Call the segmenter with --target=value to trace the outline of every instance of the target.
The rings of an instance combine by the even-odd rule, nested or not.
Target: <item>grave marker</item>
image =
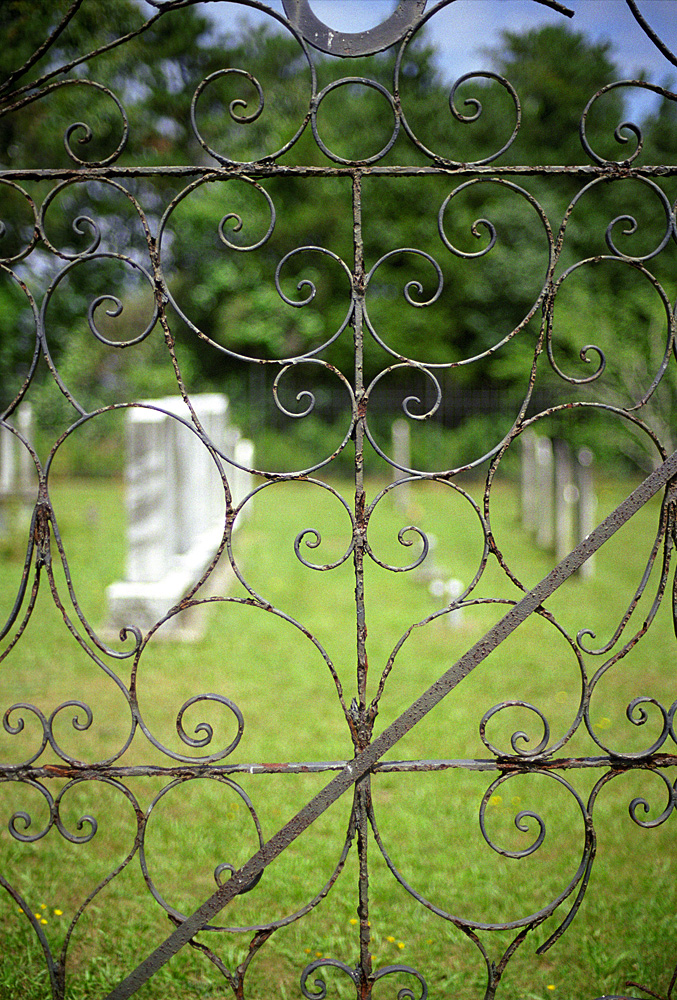
[[[19,438],[5,427],[0,426],[0,530],[7,530],[11,526],[6,512],[18,501],[20,505],[34,504],[37,487],[36,482],[35,467],[30,453]],[[16,428],[25,440],[31,441],[33,436],[34,418],[31,404],[23,402],[6,422]]]
[[[223,538],[226,514],[226,496],[216,463],[199,436],[191,429],[190,414],[181,397],[165,397],[128,409],[126,417],[126,473],[127,543],[126,578],[107,587],[108,627],[117,632],[125,625],[137,625],[143,632],[152,626],[194,586],[211,562]],[[253,463],[253,448],[228,421],[228,399],[220,394],[197,394],[191,400],[199,423],[215,449],[249,469]],[[235,506],[251,491],[251,473],[221,461]],[[193,638],[200,632],[195,614],[187,626],[185,614],[171,619],[161,630],[162,637]],[[182,417],[190,426],[175,418]]]
[[[411,443],[409,423],[403,418],[397,418],[392,425],[392,454],[394,462],[406,469],[411,468]],[[407,509],[410,501],[410,483],[404,482],[393,491],[393,497],[400,507]],[[392,482],[396,482],[407,474],[393,465],[392,470]]]

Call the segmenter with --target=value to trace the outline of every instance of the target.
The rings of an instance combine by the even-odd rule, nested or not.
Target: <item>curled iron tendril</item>
[[[634,797],[629,804],[629,814],[633,821],[640,827],[649,829],[657,827],[663,823],[668,818],[675,808],[674,803],[671,798],[666,807],[660,815],[652,820],[643,820],[637,815],[640,808],[645,815],[649,813],[651,808],[648,802],[642,797]]]
[[[492,840],[487,830],[486,821],[486,812],[487,806],[501,780],[492,783],[483,796],[479,812],[479,823],[482,834],[487,844],[497,853],[507,858],[518,859],[525,858],[535,853],[543,844],[546,834],[546,828],[543,819],[535,812],[531,810],[519,810],[514,819],[514,824],[517,830],[523,833],[529,833],[530,827],[529,820],[534,820],[538,827],[538,833],[532,844],[521,850],[511,850],[501,847]]]
[[[126,348],[140,343],[146,339],[155,327],[159,313],[157,302],[154,302],[152,313],[145,327],[139,335],[125,340],[112,340],[103,335],[96,325],[95,312],[103,303],[112,303],[112,308],[106,309],[106,314],[113,319],[120,316],[124,308],[121,300],[115,295],[107,293],[98,296],[90,302],[87,312],[87,320],[90,331],[98,341],[107,346],[118,348]],[[150,289],[154,288],[153,278],[145,268],[128,256],[110,252],[97,253],[95,257],[88,254],[67,264],[59,273],[50,286],[43,301],[41,319],[43,324],[46,324],[47,309],[61,282],[72,272],[82,265],[90,264],[94,261],[109,260],[117,261],[128,266],[142,276],[148,283]],[[63,384],[55,368],[54,373],[63,392]],[[84,410],[81,415],[86,415]]]
[[[501,148],[485,157],[472,161],[474,165],[488,164],[497,159],[511,147],[520,129],[522,113],[519,98],[512,85],[504,77],[489,71],[473,71],[460,76],[451,88],[448,101],[450,111],[455,120],[464,125],[472,124],[482,116],[483,106],[478,97],[469,97],[463,100],[466,106],[474,109],[470,114],[463,114],[456,105],[457,90],[465,83],[482,79],[498,83],[508,94],[514,106],[515,112],[515,123],[511,134]],[[458,166],[466,161],[445,156],[438,150],[433,152],[416,136],[402,109],[401,114],[402,124],[408,136],[423,153],[441,163]],[[407,38],[398,55],[395,73],[396,85],[399,92],[402,88],[400,76],[408,39]]]
[[[403,296],[408,305],[414,308],[425,308],[433,305],[439,300],[444,288],[443,270],[433,256],[421,250],[409,246],[390,251],[377,260],[370,270],[365,279],[365,289],[368,291],[379,268],[387,261],[406,255],[412,255],[417,258],[421,258],[430,264],[435,274],[436,284],[432,292],[425,297],[424,283],[419,279],[413,279],[406,282],[403,291]],[[367,327],[372,337],[391,356],[414,365],[419,363],[405,357],[391,348],[379,334],[368,311],[369,302],[367,297],[364,314]],[[450,367],[449,363],[429,365],[429,367]],[[420,298],[414,298],[414,292]]]
[[[433,417],[439,408],[442,398],[442,392],[440,383],[434,372],[430,371],[427,367],[410,362],[405,362],[388,367],[380,372],[372,381],[366,391],[365,396],[368,401],[375,387],[383,378],[397,371],[405,369],[413,369],[425,375],[435,389],[435,398],[433,403],[421,413],[416,413],[411,409],[413,403],[423,406],[420,396],[412,394],[403,398],[402,409],[406,416],[413,420],[424,421]],[[378,449],[367,428],[367,433],[371,442],[383,457],[387,457]]]
[[[92,243],[77,256],[82,256],[93,253],[97,250],[101,243],[102,235],[100,228],[92,218],[84,215],[79,215],[73,220],[72,227],[73,231],[79,236],[83,236],[87,235],[87,230],[90,230],[92,237]]]
[[[52,731],[54,722],[59,714],[69,708],[74,708],[80,710],[85,714],[83,720],[78,712],[72,716],[71,721],[72,726],[76,731],[83,732],[87,731],[92,725],[94,716],[92,709],[86,703],[76,700],[70,700],[61,704],[54,710],[50,716],[49,721],[50,732]]]
[[[190,111],[191,128],[195,137],[204,150],[221,164],[230,165],[246,161],[239,161],[220,153],[209,144],[201,133],[197,123],[197,109],[198,101],[210,85],[220,78],[235,77],[245,81],[255,93],[257,102],[255,107],[250,113],[244,113],[249,106],[249,101],[244,98],[235,98],[228,103],[228,112],[232,121],[238,125],[250,125],[258,121],[265,109],[265,97],[263,89],[257,78],[248,71],[235,67],[227,67],[216,71],[202,80],[196,89],[191,100]],[[292,147],[306,128],[309,117],[308,112],[292,137],[277,150],[267,152],[260,159],[273,160]],[[315,71],[312,63],[305,52],[304,54],[310,70],[313,90],[315,85]]]
[[[85,87],[100,92],[111,100],[116,106],[122,121],[122,136],[116,148],[109,156],[99,160],[83,160],[74,152],[70,144],[73,137],[79,133],[77,140],[78,144],[85,145],[91,142],[94,137],[94,133],[91,127],[85,122],[80,121],[72,123],[66,130],[64,136],[64,146],[67,154],[71,160],[79,166],[90,166],[103,167],[111,164],[120,156],[126,145],[129,133],[129,122],[123,106],[118,97],[107,87],[93,80],[87,79],[68,79],[51,83],[42,89],[37,89],[14,105],[4,109],[5,114],[44,98],[56,90],[73,87]]]
[[[649,748],[633,752],[623,752],[609,748],[600,738],[596,732],[597,725],[590,721],[589,704],[586,708],[585,717],[587,728],[593,740],[606,752],[619,759],[632,760],[643,758],[657,752],[667,739],[670,729],[669,714],[665,707],[654,698],[647,696],[641,696],[632,700],[626,708],[626,717],[631,724],[637,727],[645,726],[649,719],[649,714],[643,706],[649,704],[654,706],[658,711],[662,719],[662,727],[660,733]],[[602,675],[599,670],[593,682]]]
[[[253,111],[248,114],[240,114],[237,109],[247,109],[248,101],[242,98],[236,98],[230,102],[228,108],[231,119],[237,124],[246,125],[256,122],[263,112],[265,104],[263,90],[258,80],[251,74],[244,70],[236,68],[223,68],[209,75],[198,85],[191,100],[190,113],[191,128],[195,137],[205,151],[220,163],[231,165],[234,161],[216,151],[203,137],[198,128],[196,114],[198,100],[208,86],[217,79],[232,76],[243,78],[249,83],[256,92],[257,100],[257,105]]]
[[[286,295],[281,286],[280,278],[283,267],[294,257],[302,253],[316,253],[328,257],[341,265],[349,280],[352,281],[352,276],[344,261],[338,255],[324,247],[313,245],[305,245],[294,249],[283,256],[276,267],[274,279],[276,289],[280,297],[286,304],[295,308],[301,308],[311,303],[316,296],[317,290],[315,283],[310,278],[302,278],[296,285],[297,291],[301,292],[307,288],[307,293],[303,299],[295,300]]]
[[[39,758],[47,745],[48,741],[48,723],[46,717],[37,707],[25,702],[15,703],[7,708],[3,716],[3,728],[9,735],[16,736],[23,732],[25,728],[25,720],[20,714],[14,723],[10,720],[13,713],[22,711],[29,712],[39,721],[41,728],[41,733],[39,744],[28,758],[21,762],[14,765],[9,765],[8,769],[15,769],[29,765]]]
[[[481,229],[486,230],[489,236],[489,241],[487,245],[478,251],[462,251],[453,245],[447,236],[444,227],[444,212],[456,192],[452,192],[444,201],[438,213],[438,230],[441,238],[448,250],[456,256],[465,259],[479,258],[487,255],[493,248],[497,241],[497,230],[493,223],[485,218],[479,218],[472,223],[471,232],[476,239],[480,239],[482,235]]]
[[[113,162],[119,157],[126,145],[129,132],[129,125],[126,113],[122,104],[115,94],[109,89],[93,81],[87,80],[70,80],[55,84],[55,87],[80,84],[93,87],[105,93],[116,105],[121,116],[123,125],[123,134],[116,150],[108,157],[93,163],[78,157],[71,147],[71,140],[77,133],[77,141],[79,145],[88,145],[94,137],[94,133],[89,124],[80,121],[71,124],[66,130],[64,137],[64,146],[67,154],[78,166],[87,166],[92,165],[103,166]]]
[[[593,344],[583,345],[579,352],[579,357],[584,364],[591,364],[591,359],[589,356],[590,352],[596,353],[598,360],[598,365],[594,373],[586,378],[575,380],[577,384],[593,381],[601,377],[606,368],[606,357],[601,348]]]
[[[488,254],[496,244],[498,236],[495,225],[489,220],[485,218],[481,218],[474,221],[471,227],[471,233],[476,239],[480,239],[482,235],[481,230],[485,230],[489,236],[489,243],[477,252],[463,251],[455,247],[445,232],[444,218],[448,207],[453,199],[463,192],[479,184],[489,184],[495,187],[504,188],[517,194],[529,204],[537,214],[543,227],[549,248],[549,265],[552,261],[553,245],[552,231],[547,217],[538,201],[525,189],[511,181],[503,178],[484,178],[480,177],[464,182],[452,190],[443,201],[438,213],[438,230],[441,240],[449,251],[456,256],[465,259],[479,258]]]
[[[417,526],[413,525],[408,525],[398,531],[398,543],[405,547],[411,547],[414,543],[414,539],[406,536],[413,533],[422,543],[422,548],[417,558],[411,563],[405,566],[396,566],[379,559],[374,553],[368,541],[365,548],[367,553],[374,563],[392,572],[407,572],[415,569],[423,563],[429,553],[430,547],[429,539],[425,532]]]
[[[301,545],[305,544],[307,548],[314,549],[318,548],[322,541],[320,532],[312,528],[302,530],[296,537],[294,543],[294,550],[297,557],[302,564],[308,568],[320,571],[325,571],[334,569],[340,566],[346,561],[353,550],[354,546],[354,540],[352,539],[344,554],[332,563],[320,564],[315,564],[305,559],[301,552]]]
[[[599,165],[605,165],[616,164],[629,165],[638,157],[642,150],[644,142],[642,130],[637,124],[631,121],[623,121],[614,129],[614,138],[619,144],[624,145],[630,141],[625,132],[631,133],[637,142],[634,149],[628,156],[621,160],[612,160],[602,157],[595,153],[591,146],[587,136],[588,115],[595,102],[604,95],[617,88],[630,87],[644,89],[672,100],[677,100],[677,95],[663,87],[640,80],[622,80],[608,84],[595,93],[586,105],[582,114],[579,127],[579,133],[582,146],[589,157]]]
[[[40,792],[46,801],[49,812],[46,826],[36,833],[30,834],[26,832],[31,828],[33,821],[31,815],[23,810],[15,812],[8,821],[8,829],[13,838],[23,843],[33,843],[38,841],[46,835],[54,824],[55,818],[55,802],[49,791],[37,781],[27,779],[26,784]],[[19,822],[23,828],[23,832],[18,826]]]
[[[507,79],[495,73],[488,71],[474,71],[461,75],[451,88],[449,96],[449,105],[451,113],[456,120],[464,124],[470,124],[475,122],[482,116],[483,106],[480,100],[475,97],[464,98],[464,105],[475,110],[469,114],[464,114],[458,110],[455,100],[458,88],[470,80],[486,79],[498,83],[509,95],[513,103],[516,114],[515,124],[511,135],[505,144],[496,152],[489,157],[476,161],[478,163],[488,163],[499,157],[511,147],[518,133],[521,125],[521,105],[517,94],[514,88]]]
[[[237,731],[236,735],[230,744],[219,756],[227,756],[236,748],[242,738],[245,722],[241,711],[235,703],[223,695],[210,693],[193,696],[184,703],[178,713],[176,723],[176,729],[181,741],[190,746],[196,748],[208,746],[214,737],[213,727],[208,722],[200,722],[194,728],[195,733],[204,733],[202,737],[190,737],[183,727],[183,718],[185,713],[192,705],[207,702],[215,702],[228,708],[233,714],[237,721]]]
[[[415,308],[421,308],[429,306],[437,302],[442,293],[444,285],[443,274],[439,264],[432,255],[420,249],[409,247],[403,247],[388,252],[378,259],[365,277],[365,288],[368,288],[377,270],[387,261],[406,254],[410,254],[428,261],[436,273],[437,284],[435,290],[425,299],[418,301],[413,298],[411,293],[414,289],[420,297],[424,295],[424,289],[421,281],[417,279],[410,280],[405,285],[403,292],[404,297],[408,304]]]
[[[485,746],[494,754],[501,756],[503,752],[488,740],[486,733],[486,728],[489,720],[503,710],[511,708],[519,708],[526,709],[538,716],[543,726],[543,735],[540,741],[532,750],[520,744],[528,744],[531,739],[527,733],[521,730],[513,733],[510,738],[511,747],[514,753],[522,757],[533,757],[544,752],[550,740],[550,726],[545,716],[535,705],[519,700],[509,700],[495,706],[486,712],[480,721],[479,732],[480,737]]]
[[[336,968],[347,974],[356,986],[359,984],[359,970],[354,969],[344,963],[334,959],[326,959],[322,958],[311,963],[303,970],[300,981],[300,985],[303,996],[310,1000],[325,1000],[327,993],[327,988],[325,980],[319,977],[314,980],[315,991],[307,987],[308,978],[319,969],[330,968]]]
[[[237,212],[230,212],[223,216],[218,225],[218,233],[221,240],[229,249],[241,252],[249,252],[257,250],[266,244],[273,232],[276,222],[276,211],[272,199],[266,189],[255,183],[255,188],[263,194],[267,202],[270,213],[270,221],[266,233],[255,243],[247,245],[239,245],[230,241],[225,232],[226,223],[233,222],[232,231],[237,233],[241,231],[243,226],[243,219]]]
[[[77,822],[76,827],[78,831],[86,830],[86,832],[79,836],[67,830],[62,820],[60,812],[61,804],[64,796],[71,789],[80,783],[78,779],[70,782],[63,788],[58,797],[55,804],[54,817],[55,824],[64,839],[74,844],[84,844],[90,842],[96,834],[98,830],[98,824],[96,819],[90,814],[86,814],[80,817]]]
[[[297,393],[295,398],[299,403],[303,400],[307,400],[307,406],[301,411],[296,413],[288,409],[281,401],[279,395],[279,385],[285,374],[289,371],[292,366],[285,366],[276,376],[273,385],[273,395],[277,408],[286,416],[295,419],[300,419],[306,417],[314,410],[316,399],[312,391],[308,390],[301,390]]]
[[[629,178],[620,177],[612,183],[627,183],[631,180],[650,190],[660,203],[665,217],[665,228],[662,236],[655,248],[644,254],[633,254],[622,251],[616,244],[613,238],[613,231],[620,224],[625,223],[626,227],[622,235],[631,236],[640,229],[637,220],[634,216],[624,213],[611,220],[607,226],[605,233],[605,242],[616,258],[625,261],[639,263],[645,262],[657,256],[667,245],[674,231],[674,213],[665,192],[651,179],[637,174]],[[573,198],[565,212],[558,236],[558,244],[562,243],[573,212],[589,193],[600,186],[609,183],[606,178],[596,178],[584,186]],[[568,269],[568,273],[576,269],[576,265]],[[579,265],[587,262],[580,260]],[[653,277],[647,272],[649,279]]]

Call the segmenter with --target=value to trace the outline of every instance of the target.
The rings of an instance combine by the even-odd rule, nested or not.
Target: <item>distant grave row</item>
[[[537,546],[554,554],[558,562],[592,531],[596,523],[597,499],[594,486],[593,469],[594,455],[587,447],[574,453],[568,442],[537,435],[532,429],[526,429],[521,436],[521,521]],[[410,432],[408,423],[402,418],[392,424],[393,482],[407,476],[402,470],[412,467]],[[428,572],[422,571],[418,576],[430,579],[435,597],[445,595],[453,599],[462,588],[459,580],[451,579],[445,583],[442,570],[435,563],[434,556],[430,552]],[[410,483],[405,480],[394,492],[395,501],[406,510],[409,502]],[[594,572],[594,558],[590,558],[577,573],[582,578],[590,578]]]
[[[522,433],[521,488],[522,523],[531,534],[539,548],[553,552],[558,562],[592,531],[596,523],[597,499],[594,486],[593,469],[593,453],[586,447],[574,453],[567,442],[536,435],[531,429]],[[583,564],[578,573],[583,578],[590,578],[594,571],[594,557]]]

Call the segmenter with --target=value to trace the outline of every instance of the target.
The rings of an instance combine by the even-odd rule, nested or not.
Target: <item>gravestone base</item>
[[[199,539],[186,555],[176,557],[176,566],[157,581],[118,581],[110,585],[106,592],[108,609],[105,636],[107,640],[119,639],[120,630],[125,626],[137,625],[143,633],[167,614],[168,609],[176,605],[195,585],[211,562],[221,541],[221,534],[205,533],[204,539]],[[203,636],[210,606],[201,605],[183,611],[167,620],[154,635],[154,641],[196,641]],[[192,598],[198,600],[227,592],[236,578],[225,554],[221,558],[205,583]]]

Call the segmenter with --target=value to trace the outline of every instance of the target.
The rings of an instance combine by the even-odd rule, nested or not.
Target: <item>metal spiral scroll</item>
[[[97,58],[125,42],[122,38],[23,81],[23,73],[40,63],[40,51],[0,87],[0,116],[30,111],[67,90],[83,107],[57,138],[61,166],[0,172],[0,194],[21,219],[15,230],[0,219],[0,283],[22,299],[28,348],[0,424],[32,472],[31,518],[5,621],[0,621],[0,661],[9,677],[13,653],[36,633],[39,602],[50,600],[77,656],[119,707],[121,730],[104,760],[88,757],[87,736],[111,721],[104,710],[75,695],[48,709],[13,692],[1,709],[6,760],[0,761],[0,779],[12,795],[5,821],[15,852],[57,840],[85,855],[113,819],[94,807],[70,812],[83,789],[106,787],[131,812],[129,843],[76,905],[57,955],[12,872],[0,874],[0,885],[29,926],[44,957],[53,1000],[67,996],[73,936],[103,890],[137,863],[148,898],[162,919],[180,928],[188,917],[163,884],[152,833],[175,796],[186,805],[199,780],[243,805],[253,855],[271,838],[255,788],[256,775],[343,773],[354,761],[248,761],[245,741],[254,724],[229,688],[228,663],[217,690],[199,686],[199,662],[190,665],[193,689],[176,697],[166,736],[156,725],[147,670],[156,644],[181,616],[205,607],[236,633],[250,612],[286,629],[316,656],[318,676],[328,681],[355,760],[372,746],[420,636],[459,615],[511,612],[530,590],[497,514],[496,478],[511,464],[527,433],[581,414],[620,421],[644,440],[658,462],[667,458],[668,444],[651,422],[650,407],[674,371],[677,343],[676,305],[653,268],[677,241],[676,198],[665,193],[677,167],[643,165],[646,140],[638,123],[623,120],[605,140],[618,155],[606,156],[588,126],[596,107],[633,87],[675,103],[675,91],[640,80],[620,80],[599,89],[580,110],[580,166],[513,165],[529,110],[509,79],[480,67],[453,80],[438,111],[447,131],[439,149],[427,140],[405,69],[423,32],[453,0],[402,0],[380,26],[359,33],[337,31],[320,20],[308,0],[283,0],[284,15],[259,0],[233,0],[233,6],[265,13],[295,46],[306,84],[288,135],[265,142],[273,97],[250,66],[229,64],[191,82],[186,101],[186,131],[200,150],[196,162],[183,168],[126,164],[135,121],[123,97],[97,80]],[[247,994],[250,968],[264,948],[275,951],[275,934],[333,902],[357,855],[359,929],[344,954],[295,960],[301,996],[324,1000],[333,975],[363,1000],[397,982],[397,1000],[428,1000],[430,970],[372,961],[378,911],[370,907],[368,844],[404,899],[471,944],[493,1000],[515,952],[542,930],[541,954],[552,948],[577,917],[594,873],[598,801],[631,771],[644,782],[626,796],[629,822],[644,832],[674,820],[677,784],[664,773],[677,762],[677,701],[638,689],[624,703],[621,736],[605,734],[595,709],[672,597],[675,618],[674,548],[677,541],[677,492],[673,482],[666,490],[642,572],[607,632],[597,636],[582,607],[571,629],[549,605],[534,607],[532,621],[547,634],[544,658],[558,642],[564,651],[571,705],[554,719],[546,697],[522,697],[518,681],[508,677],[503,700],[477,698],[474,734],[482,757],[471,760],[379,760],[356,781],[328,870],[293,905],[265,912],[266,870],[239,887],[249,909],[232,918],[227,907],[188,942],[239,1000]],[[181,600],[144,633],[132,619],[112,641],[90,622],[56,490],[59,456],[100,420],[149,403],[123,397],[99,408],[73,388],[56,346],[55,313],[72,286],[99,272],[110,282],[88,296],[77,317],[89,345],[137,358],[140,347],[159,344],[187,408],[177,420],[205,448],[223,487],[223,529],[216,554]],[[517,879],[528,859],[543,859],[560,821],[537,795],[512,813],[514,847],[490,811],[498,790],[530,776],[565,795],[582,830],[573,865],[549,898],[511,919],[491,920],[441,904],[406,874],[404,842],[388,843],[387,804],[371,794],[381,775],[460,770],[488,773],[474,802],[471,834],[493,865],[506,860]],[[345,410],[334,436],[304,469],[246,468],[215,447],[192,406],[180,349],[186,335],[225,360],[269,374],[266,402],[286,428],[317,417],[323,388],[331,382]],[[262,261],[276,310],[293,320],[317,309],[326,273],[342,288],[345,305],[330,324],[314,326],[297,352],[241,350],[198,323],[174,273],[183,229],[182,216],[209,193],[211,251],[235,270],[251,258]],[[533,226],[534,272],[518,314],[471,351],[465,336],[452,360],[429,360],[424,341],[406,350],[379,314],[379,282],[396,268],[397,323],[433,322],[462,267],[476,275],[519,244],[515,234]],[[429,469],[397,457],[384,437],[377,400],[394,386],[401,418],[420,431],[441,418],[455,379],[519,348],[526,358],[523,378],[504,425],[469,458],[456,461],[440,447]],[[315,631],[285,596],[278,607],[235,528],[258,501],[283,497],[289,482],[305,491],[306,507],[280,545],[310,589],[354,568],[356,677],[351,689],[327,624]],[[433,539],[421,511],[412,504],[386,546],[378,539],[378,514],[404,493],[423,491],[442,486],[453,517],[468,516],[475,560],[461,588],[393,627],[380,662],[368,630],[380,609],[365,583],[365,573],[403,585],[433,570]],[[611,403],[602,394],[612,380],[614,354],[586,315],[580,317],[573,350],[560,331],[566,296],[600,267],[617,275],[618,311],[632,282],[639,282],[660,316],[660,349],[641,385]],[[419,206],[432,239],[425,249],[399,240],[370,251],[362,236],[371,219],[362,206],[363,186],[431,175],[438,180],[434,199]],[[294,238],[279,187],[287,177],[351,184],[352,207],[343,220],[354,259],[322,237]],[[16,410],[39,390],[42,375],[69,415],[46,449],[20,430]],[[368,122],[354,134],[355,155],[332,146],[329,115],[356,92],[381,106],[384,139]],[[647,201],[646,219],[629,204],[605,218],[595,247],[577,248],[576,221],[604,191],[623,195],[629,188]],[[470,162],[462,146],[495,98],[506,103],[505,130]],[[324,81],[325,55],[354,59],[387,51],[375,80],[369,67]],[[151,303],[136,329],[118,341],[101,322],[126,317],[137,284]],[[130,243],[120,246],[96,210],[96,185],[120,206]],[[215,891],[238,886],[238,865],[227,849],[228,821],[222,816],[225,847],[208,878]],[[219,559],[230,567],[239,592],[203,595],[202,586],[214,583]],[[340,540],[328,537],[312,504],[319,495],[341,519]],[[677,59],[631,0],[626,3],[640,28],[673,66]],[[147,0],[154,14],[128,38],[138,38],[185,0]],[[364,446],[379,462],[383,479],[371,497],[364,486]],[[540,202],[551,175],[569,184],[557,212]],[[234,467],[256,476],[252,492],[235,502],[229,478]],[[585,796],[560,771],[574,767],[599,769]],[[239,935],[247,954],[236,967],[224,958],[224,935]],[[208,110],[224,87],[232,93],[214,136]],[[354,472],[353,495],[331,476],[349,454]],[[484,495],[475,500],[460,472],[481,469]],[[88,2],[75,0],[52,30],[52,42]],[[113,123],[105,150],[96,147],[103,106]],[[487,201],[460,233],[463,204]],[[162,778],[144,802],[136,785],[146,777]],[[261,145],[238,160],[236,134]],[[562,759],[581,739],[596,756]],[[666,1000],[675,993],[674,975],[665,995],[631,982],[633,988]],[[542,405],[541,380],[556,385],[551,406]],[[572,13],[556,0],[539,0],[562,14]],[[439,864],[454,863],[456,843]],[[382,82],[387,58],[393,79]]]

